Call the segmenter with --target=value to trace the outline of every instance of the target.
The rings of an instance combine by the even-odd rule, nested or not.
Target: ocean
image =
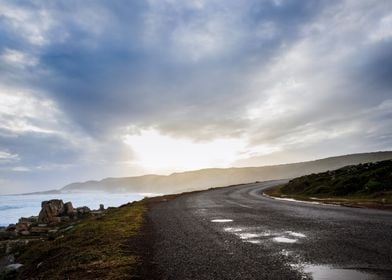
[[[87,206],[91,209],[98,209],[100,204],[104,204],[105,207],[116,207],[129,202],[140,200],[146,196],[154,196],[154,194],[128,193],[114,194],[102,192],[91,192],[89,193],[75,193],[53,194],[16,195],[0,195],[0,226],[7,226],[10,224],[16,223],[20,217],[24,217],[37,216],[41,208],[41,202],[46,200],[55,199],[61,199],[65,202],[71,201],[74,207]]]

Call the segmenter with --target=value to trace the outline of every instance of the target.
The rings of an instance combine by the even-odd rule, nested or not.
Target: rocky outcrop
[[[24,217],[20,218],[17,224],[13,225],[9,225],[7,228],[0,231],[0,240],[9,239],[14,234],[23,236],[27,236],[31,234],[38,234],[51,233],[56,225],[62,223],[66,224],[78,218],[78,215],[85,215],[91,212],[88,207],[82,207],[78,210],[74,208],[71,202],[64,203],[63,201],[58,199],[53,199],[55,200],[43,201],[41,205],[41,210],[38,216],[34,216],[26,218]]]
[[[64,203],[62,200],[56,199],[45,201],[41,204],[42,208],[38,216],[27,217],[23,217],[19,219],[18,223],[9,225],[8,227],[0,227],[0,279],[15,279],[9,276],[15,276],[23,265],[18,262],[18,256],[25,250],[28,245],[36,242],[40,243],[46,240],[57,240],[65,237],[64,235],[73,230],[78,224],[80,219],[89,218],[95,219],[105,215],[104,207],[101,203],[99,210],[92,210],[86,206],[82,207],[74,208],[71,202]]]
[[[68,202],[64,204],[64,216],[69,216],[67,217],[73,218],[77,213],[76,209],[73,206],[71,202]]]
[[[80,207],[75,209],[70,201],[64,204],[62,200],[55,199],[55,200],[46,201],[42,202],[42,208],[39,214],[38,219],[38,223],[42,223],[51,225],[52,224],[57,224],[63,222],[68,222],[76,218],[78,214],[85,214],[90,212],[90,209],[87,207]]]
[[[88,207],[84,206],[82,207],[78,207],[77,210],[77,214],[80,215],[85,215],[91,213],[91,209]]]
[[[0,240],[8,240],[20,236],[30,236],[28,235],[36,236],[49,235],[58,232],[60,228],[64,228],[75,222],[79,219],[88,216],[97,216],[104,215],[105,208],[103,204],[101,204],[99,210],[92,210],[88,207],[84,206],[82,207],[74,208],[71,202],[64,203],[62,200],[56,199],[47,201],[43,201],[41,205],[42,207],[39,216],[24,217],[20,218],[17,224],[12,224],[5,228],[0,228]]]
[[[47,201],[43,201],[41,205],[41,210],[38,217],[38,222],[41,223],[58,223],[59,219],[58,218],[64,214],[65,210],[64,204],[62,200],[55,199],[53,200]]]

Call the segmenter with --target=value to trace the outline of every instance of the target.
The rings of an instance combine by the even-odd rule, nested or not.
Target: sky
[[[186,0],[36,1],[0,0],[0,193],[13,193],[58,188],[75,181],[156,173],[160,174],[211,167],[254,166],[302,161],[344,154],[385,150],[392,150],[392,0],[300,0]]]

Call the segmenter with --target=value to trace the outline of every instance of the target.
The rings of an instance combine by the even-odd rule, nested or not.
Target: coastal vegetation
[[[273,196],[294,198],[298,199],[341,203],[350,202],[359,206],[369,204],[369,206],[380,206],[389,207],[392,203],[392,160],[387,160],[378,162],[347,166],[333,171],[329,171],[300,177],[290,180],[287,184],[268,190],[266,193]]]
[[[138,235],[144,223],[144,218],[146,210],[146,202],[144,201],[130,203],[117,208],[109,208],[100,215],[87,215],[72,225],[54,233],[34,237],[28,236],[19,236],[16,240],[29,240],[27,245],[13,249],[13,256],[17,262],[23,265],[18,269],[1,275],[0,279],[120,279],[137,278],[138,268],[141,262],[141,256],[137,243]]]

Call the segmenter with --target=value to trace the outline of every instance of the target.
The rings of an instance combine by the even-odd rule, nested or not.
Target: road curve
[[[327,205],[317,205],[295,202],[275,200],[261,195],[264,189],[282,183],[283,181],[264,182],[216,189],[203,192],[183,195],[173,200],[157,204],[151,208],[148,215],[154,231],[153,260],[157,267],[157,278],[162,279],[339,279],[392,279],[392,212],[369,209],[361,209]]]

